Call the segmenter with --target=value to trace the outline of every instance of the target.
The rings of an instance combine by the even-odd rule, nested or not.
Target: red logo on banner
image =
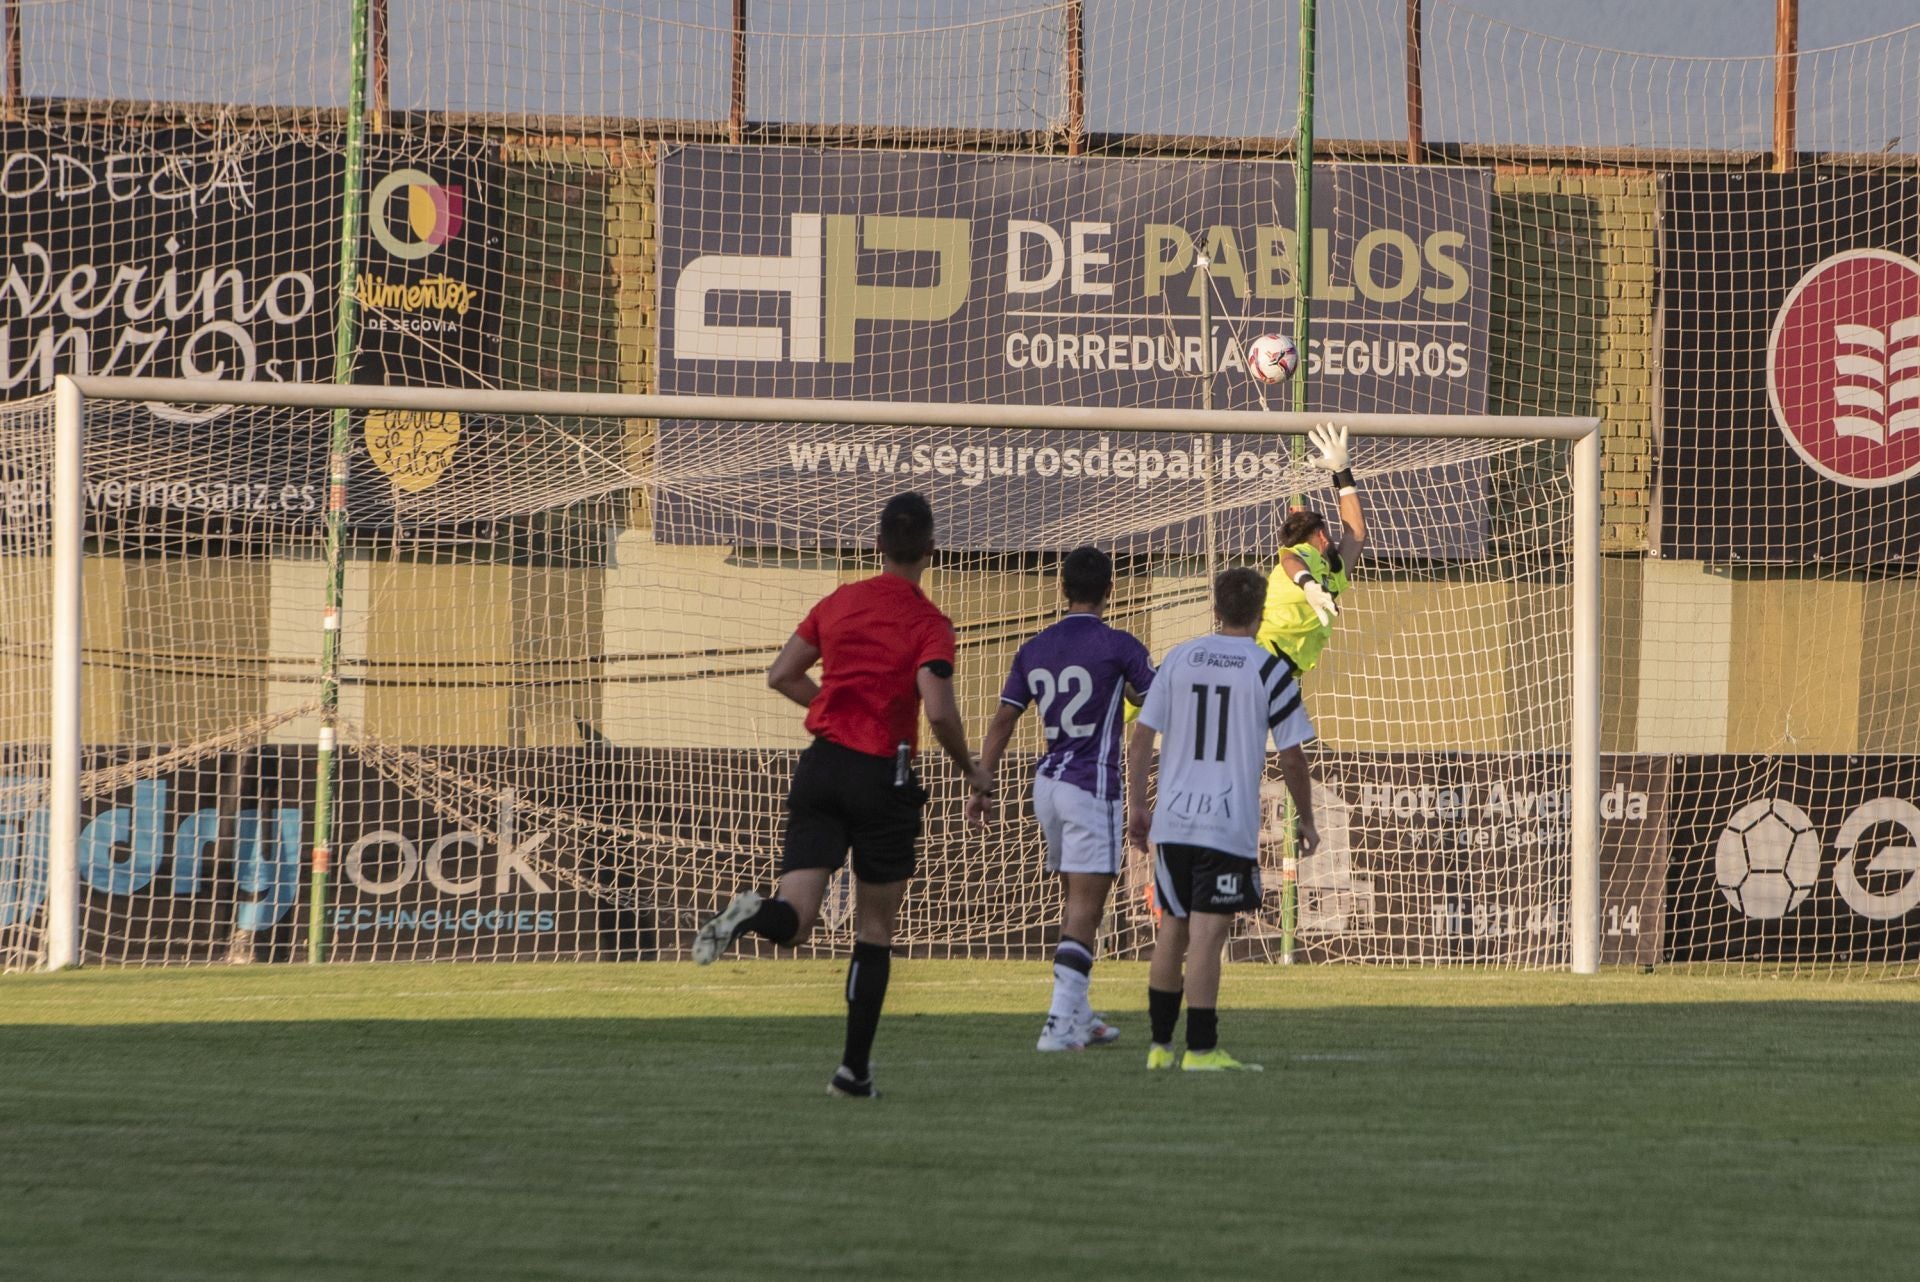
[[[1880,250],[1855,250],[1828,257],[1808,272],[1792,289],[1775,320],[1768,347],[1768,396],[1775,419],[1800,457],[1823,476],[1852,487],[1869,488],[1894,484],[1920,472],[1920,263]]]

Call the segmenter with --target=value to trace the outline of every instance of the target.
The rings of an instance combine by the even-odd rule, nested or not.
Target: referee
[[[855,943],[846,986],[848,1010],[844,1057],[828,1086],[829,1095],[864,1098],[876,1096],[869,1057],[888,984],[891,942],[906,885],[916,870],[916,851],[927,795],[912,766],[922,702],[933,734],[977,796],[991,797],[994,777],[973,761],[952,685],[955,639],[952,623],[917,587],[934,552],[934,520],[926,498],[911,492],[892,497],[881,513],[877,543],[885,564],[882,574],[841,587],[814,605],[768,670],[767,685],[807,709],[806,727],[816,737],[797,762],[788,798],[780,881],[771,898],[744,889],[698,931],[692,951],[697,964],[710,964],[741,934],[751,932],[784,947],[804,943],[816,924],[827,883],[851,850],[856,889]],[[822,665],[818,683],[808,674],[816,661]]]

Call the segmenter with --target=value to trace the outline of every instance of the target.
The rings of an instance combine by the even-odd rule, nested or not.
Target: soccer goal
[[[1331,511],[1325,480],[1292,447],[1313,418],[1287,413],[879,403],[62,378],[55,394],[7,413],[10,774],[0,939],[27,964],[674,957],[733,886],[772,878],[788,762],[805,741],[799,712],[764,687],[764,668],[814,599],[873,568],[871,523],[887,494],[919,487],[935,502],[942,551],[925,586],[959,630],[958,685],[976,744],[1017,644],[1056,614],[1058,556],[1086,541],[1112,550],[1120,573],[1111,613],[1156,654],[1210,626],[1210,576],[1232,564],[1271,567],[1277,525],[1294,495]],[[1601,962],[1598,459],[1595,419],[1346,416],[1373,534],[1325,659],[1307,678],[1322,851],[1294,867],[1276,785],[1267,796],[1271,909],[1245,922],[1236,957],[1594,968]],[[1040,956],[1058,912],[1022,791],[1037,742],[1015,741],[1002,817],[982,835],[961,826],[959,785],[935,759],[921,884],[909,899],[903,944],[918,955]],[[1151,935],[1150,877],[1137,865],[1126,874],[1102,943],[1123,954]],[[830,895],[821,951],[849,942],[845,894]]]

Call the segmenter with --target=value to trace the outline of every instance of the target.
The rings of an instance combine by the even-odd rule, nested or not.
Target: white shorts
[[[1124,824],[1123,804],[1119,798],[1102,800],[1076,785],[1036,776],[1033,793],[1034,811],[1046,841],[1045,869],[1051,873],[1082,873],[1119,875],[1123,854]]]

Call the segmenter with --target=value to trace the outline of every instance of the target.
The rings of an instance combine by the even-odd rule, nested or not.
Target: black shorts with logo
[[[1253,911],[1260,907],[1261,889],[1258,860],[1230,855],[1208,847],[1170,843],[1158,845],[1155,865],[1156,893],[1164,910],[1183,920],[1193,912],[1224,914]]]
[[[854,875],[863,882],[886,883],[908,880],[916,871],[916,851],[927,794],[910,768],[904,785],[895,785],[895,760],[858,752],[818,737],[799,757],[789,792],[781,872],[813,868],[838,869],[851,849]]]

